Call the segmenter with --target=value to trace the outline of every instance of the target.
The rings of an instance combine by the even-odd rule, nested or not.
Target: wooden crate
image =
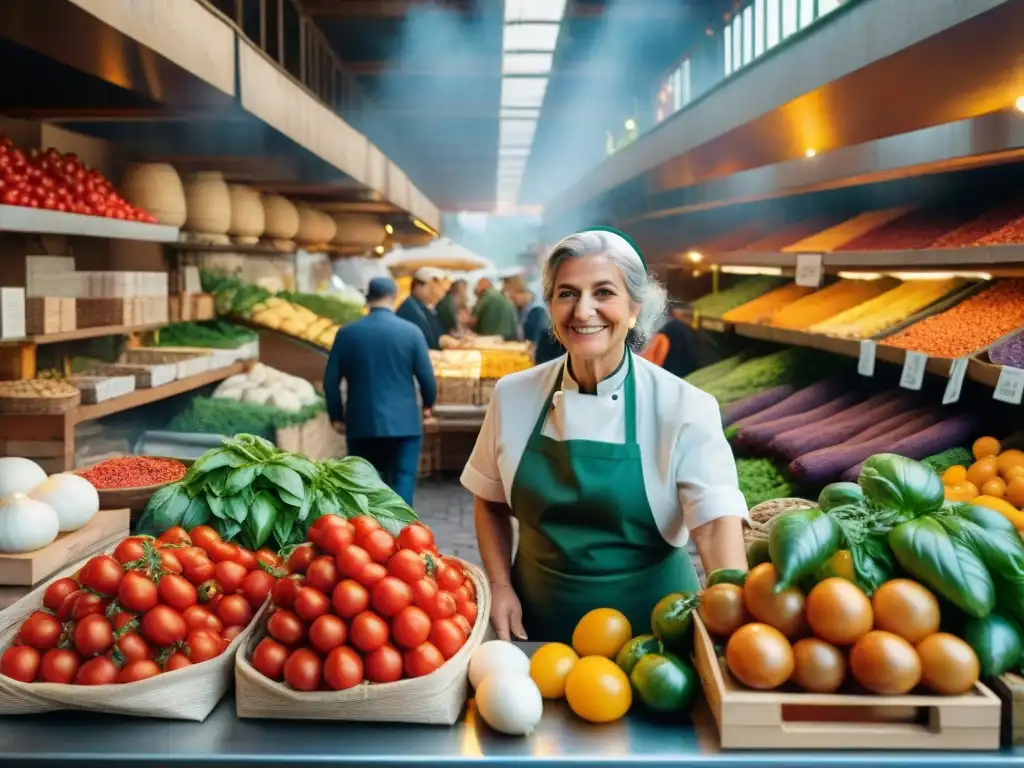
[[[992,690],[999,696],[1002,706],[1002,741],[1004,745],[1024,745],[1024,677],[1015,673],[1007,673],[991,681]]]
[[[977,683],[972,693],[963,696],[943,697],[924,695],[886,696],[838,694],[816,694],[782,691],[759,692],[744,688],[733,680],[715,652],[712,640],[699,618],[695,615],[694,659],[709,707],[717,723],[722,749],[923,750],[978,751],[999,749],[1000,740],[1000,701],[987,686]]]

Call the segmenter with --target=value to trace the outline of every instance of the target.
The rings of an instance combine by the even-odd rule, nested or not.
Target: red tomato
[[[336,616],[326,614],[320,616],[313,621],[309,629],[309,640],[314,649],[325,654],[345,643],[347,633],[345,623]]]
[[[476,602],[467,602],[458,608],[458,613],[466,619],[472,627],[476,624],[478,609]]]
[[[55,647],[60,640],[63,629],[61,622],[52,615],[43,611],[34,611],[21,625],[18,636],[22,643],[42,651],[48,650]]]
[[[225,644],[219,635],[208,629],[198,629],[187,632],[186,643],[190,660],[195,664],[207,661],[220,655],[225,648]]]
[[[55,648],[46,652],[41,659],[39,674],[44,682],[60,684],[72,684],[82,662],[77,653],[69,649]]]
[[[117,593],[117,601],[128,610],[139,613],[147,611],[155,607],[159,603],[158,589],[151,579],[136,570],[126,573],[119,586]]]
[[[193,544],[203,549],[208,553],[214,544],[223,541],[218,532],[210,526],[201,525],[194,528],[190,531],[190,537]]]
[[[161,576],[158,586],[158,594],[162,602],[178,611],[184,611],[190,607],[196,605],[198,599],[196,588],[184,577],[174,573],[169,573]]]
[[[269,549],[263,548],[256,552],[255,556],[258,561],[263,563],[273,569],[284,568],[284,562],[281,557]]]
[[[188,629],[210,629],[218,633],[222,631],[223,625],[216,615],[205,606],[194,605],[187,608],[183,611],[183,618],[185,619]]]
[[[75,647],[83,657],[89,657],[98,656],[105,653],[112,647],[114,641],[113,634],[113,629],[110,623],[102,614],[92,614],[77,622],[72,633],[72,637]]]
[[[140,631],[144,638],[159,647],[170,646],[185,639],[188,630],[186,622],[180,613],[167,605],[158,605],[143,616],[140,627]]]
[[[164,544],[179,544],[192,545],[192,539],[182,526],[175,526],[165,531],[157,537],[157,541]]]
[[[310,650],[303,647],[292,652],[285,662],[283,669],[285,682],[295,690],[304,691],[314,691],[319,687],[321,676],[322,667],[320,659]]]
[[[368,552],[360,546],[350,545],[341,551],[337,556],[337,564],[340,574],[344,577],[357,578],[364,566],[371,562],[371,558]]]
[[[293,646],[299,643],[306,635],[306,625],[292,611],[280,609],[272,613],[267,623],[267,629],[270,635],[275,639],[286,645]]]
[[[463,582],[453,593],[454,598],[455,596],[456,603],[459,607],[472,600],[472,595],[470,591]]]
[[[266,677],[280,682],[283,678],[283,667],[289,655],[289,650],[285,645],[267,636],[262,640],[253,651],[251,662],[254,668]]]
[[[460,569],[454,568],[446,564],[441,564],[436,571],[434,577],[440,589],[446,591],[453,593],[461,586],[465,578],[464,572]]]
[[[71,578],[65,577],[52,582],[47,588],[44,594],[43,603],[44,607],[56,613],[67,596],[79,589],[79,585]]]
[[[363,662],[357,653],[348,647],[335,647],[328,655],[323,666],[323,678],[329,689],[340,691],[354,687],[363,681]]]
[[[388,575],[386,567],[380,563],[370,562],[363,566],[357,577],[358,581],[369,589],[373,587],[376,583]]]
[[[246,598],[253,609],[258,610],[266,600],[275,585],[275,579],[270,573],[258,568],[249,572],[242,583],[241,592]]]
[[[228,627],[223,631],[222,636],[226,644],[230,644],[246,627],[236,625]]]
[[[381,525],[374,517],[367,515],[351,518],[350,522],[353,527],[356,540],[361,546],[361,541],[370,531],[381,529]]]
[[[186,546],[175,549],[175,553],[179,561],[183,567],[199,562],[206,561],[209,559],[207,553],[202,548],[194,546]]]
[[[124,684],[136,682],[154,677],[162,672],[160,668],[153,660],[139,660],[129,662],[121,669],[118,675],[117,682]]]
[[[124,634],[119,637],[116,642],[116,646],[124,656],[126,661],[131,661],[152,659],[154,654],[151,648],[141,636],[136,632],[131,631]]]
[[[386,564],[390,574],[412,585],[425,578],[426,574],[426,565],[418,554],[408,549],[401,549],[394,554]]]
[[[174,549],[166,548],[158,551],[158,555],[160,563],[160,568],[164,571],[174,573],[182,573],[183,567]]]
[[[339,580],[338,572],[334,557],[323,555],[314,559],[309,565],[305,574],[305,584],[326,594],[330,594]]]
[[[189,563],[183,564],[183,572],[185,576],[193,585],[198,586],[213,579],[215,574],[215,567],[214,563],[204,556],[202,559],[197,558]]]
[[[379,528],[368,532],[361,540],[361,545],[368,553],[374,562],[382,563],[386,563],[395,552],[396,548],[395,540],[390,533],[382,528]]]
[[[401,653],[389,644],[385,644],[364,656],[364,673],[367,680],[376,683],[382,683],[395,682],[401,679],[403,674],[403,661]]]
[[[412,678],[423,677],[433,672],[442,666],[444,662],[444,657],[434,645],[428,641],[423,643],[415,648],[405,651],[403,655],[405,673]]]
[[[222,560],[216,564],[214,578],[220,585],[225,594],[233,594],[238,592],[248,572],[244,566],[232,560]]]
[[[134,629],[137,625],[137,616],[127,611],[119,610],[114,615],[112,623],[115,630],[119,630],[126,625],[134,621],[136,622]]]
[[[242,594],[225,595],[218,603],[216,607],[216,614],[225,627],[239,626],[243,627],[248,625],[253,617],[253,610],[248,601]]]
[[[180,651],[174,651],[167,659],[164,666],[164,672],[170,672],[193,665],[192,664],[187,655]]]
[[[29,684],[35,680],[39,672],[41,659],[38,651],[28,646],[12,646],[5,651],[0,659],[0,674],[9,678]]]
[[[452,658],[465,644],[467,640],[467,635],[457,621],[453,619],[441,619],[432,625],[429,635],[429,640],[440,652],[445,660]]]
[[[429,606],[433,606],[437,594],[439,590],[436,583],[430,578],[424,578],[412,584],[414,596],[414,604],[423,609],[429,612],[430,610]]]
[[[294,611],[300,618],[306,621],[311,621],[328,612],[330,608],[330,602],[324,593],[311,587],[303,586],[299,590],[295,600]]]
[[[71,603],[69,618],[77,621],[89,615],[104,614],[108,603],[100,596],[89,592],[81,591],[81,593],[74,593],[65,599]],[[64,605],[58,615],[58,619],[65,621],[62,617]]]
[[[344,525],[339,526],[335,525],[324,531],[320,535],[318,546],[320,550],[328,554],[335,556],[349,546],[353,544],[354,540],[354,528],[344,520]]]
[[[304,583],[304,578],[299,575],[290,575],[277,581],[271,593],[271,599],[276,606],[290,610],[294,607],[294,602],[299,590]]]
[[[431,619],[423,610],[415,606],[410,605],[402,609],[393,619],[391,628],[392,636],[396,644],[404,648],[414,648],[427,641],[431,631]]]
[[[313,544],[309,543],[305,543],[298,546],[292,551],[287,560],[287,568],[290,573],[299,573],[304,574],[309,565],[316,556],[316,551]]]
[[[144,547],[145,539],[138,537],[128,537],[120,542],[114,550],[113,557],[117,562],[123,564],[139,560],[143,557],[145,551]]]
[[[238,548],[235,544],[228,542],[221,541],[212,543],[208,550],[210,558],[214,563],[218,563],[226,561],[234,561],[238,555]]]
[[[80,666],[76,674],[74,682],[78,685],[109,685],[117,682],[119,673],[117,666],[111,659],[105,656],[100,656],[86,661]]]
[[[451,620],[455,621],[462,630],[467,639],[472,633],[473,627],[465,617],[459,614],[454,615]]]
[[[258,561],[255,554],[251,551],[242,547],[236,545],[236,554],[233,560],[244,567],[248,572],[258,568]]]
[[[371,611],[364,611],[356,616],[352,621],[349,628],[349,640],[351,644],[361,651],[368,652],[378,649],[388,641],[389,631],[387,623]]]
[[[411,550],[417,553],[422,553],[426,551],[430,551],[434,545],[434,536],[430,529],[421,523],[412,523],[401,530],[398,536],[398,545],[402,548]]]
[[[357,582],[350,579],[344,579],[333,590],[331,602],[334,610],[339,616],[348,619],[368,609],[370,600],[369,593],[366,588]]]
[[[120,563],[112,557],[107,555],[99,555],[90,559],[81,570],[79,577],[79,583],[84,587],[104,595],[115,595],[125,572]]]
[[[413,602],[413,591],[410,585],[392,576],[388,576],[383,578],[374,585],[371,591],[371,603],[375,611],[384,617],[393,617]]]
[[[463,583],[463,588],[468,591],[470,601],[475,601],[476,597],[476,589],[474,584],[472,580],[467,576],[466,580]]]
[[[458,607],[454,596],[449,592],[439,590],[436,594],[432,603],[420,607],[424,609],[433,620],[437,620],[445,618],[450,618],[456,614]]]

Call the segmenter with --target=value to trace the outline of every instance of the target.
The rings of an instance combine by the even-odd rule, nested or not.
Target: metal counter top
[[[530,738],[503,737],[484,726],[471,704],[461,721],[452,727],[260,720],[240,720],[235,716],[234,699],[229,694],[203,724],[65,712],[4,719],[0,728],[0,763],[17,766],[68,765],[199,766],[353,766],[454,766],[461,768],[512,766],[631,766],[639,764],[718,768],[753,765],[855,767],[892,765],[971,766],[1024,765],[1024,748],[991,753],[881,752],[722,752],[717,745],[717,733],[706,710],[697,712],[695,725],[685,721],[655,721],[634,715],[607,726],[591,726],[577,719],[562,702],[546,702],[544,721]]]

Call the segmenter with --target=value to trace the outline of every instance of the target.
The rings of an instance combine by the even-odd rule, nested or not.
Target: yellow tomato
[[[1019,466],[1015,465],[999,471],[1002,477],[1006,481],[1008,485],[1015,480],[1024,480],[1024,465]]]
[[[539,648],[532,656],[530,666],[530,675],[543,697],[547,699],[560,699],[565,695],[566,679],[580,658],[571,647],[561,643],[548,643]]]
[[[1001,447],[999,441],[995,438],[990,436],[986,436],[977,439],[972,446],[972,452],[975,459],[981,459],[987,457],[995,457],[1000,453]]]
[[[989,496],[979,496],[971,500],[971,504],[988,508],[998,512],[1008,519],[1017,529],[1024,529],[1024,513],[1015,508],[1012,504],[1002,499]]]
[[[611,659],[615,658],[619,651],[632,637],[632,629],[626,616],[617,610],[606,608],[599,608],[590,611],[582,617],[574,630],[572,641],[573,648],[580,657],[589,656],[601,656]]]
[[[967,477],[967,469],[961,465],[955,465],[950,467],[943,473],[942,478],[943,483],[948,486],[957,485],[966,481]]]
[[[1016,508],[1024,508],[1024,477],[1021,477],[1012,479],[1008,482],[1004,499]]]
[[[999,454],[997,458],[997,468],[999,472],[1005,479],[1009,480],[1008,473],[1015,468],[1020,468],[1024,469],[1024,451],[1016,449],[1009,449]]]
[[[1004,498],[1007,486],[1005,482],[997,476],[989,480],[982,485],[980,489],[982,495],[990,496],[998,498]]]
[[[844,549],[837,552],[825,563],[823,575],[827,577],[831,576],[838,577],[851,581],[855,581],[855,576],[852,556],[849,550]]]
[[[592,723],[605,723],[615,721],[627,713],[632,703],[632,693],[629,680],[624,672],[611,660],[603,656],[590,656],[579,659],[566,679],[565,694],[568,705],[577,716]]]
[[[972,482],[964,482],[959,484],[945,487],[945,499],[949,501],[960,502],[966,502],[970,501],[979,495],[979,490]]]
[[[976,461],[967,471],[967,480],[979,488],[987,482],[997,476],[997,468],[995,456],[988,456]]]

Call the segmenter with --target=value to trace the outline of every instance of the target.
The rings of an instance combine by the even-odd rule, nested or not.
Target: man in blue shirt
[[[440,337],[445,333],[435,308],[436,304],[441,300],[445,293],[444,274],[441,270],[425,266],[416,271],[413,276],[410,294],[397,310],[395,315],[416,325],[422,332],[428,347],[435,350],[440,350]]]
[[[411,506],[418,472],[424,419],[428,418],[436,399],[436,383],[424,335],[417,326],[396,316],[392,310],[398,288],[390,278],[378,277],[370,281],[367,293],[368,315],[342,328],[336,335],[325,370],[324,390],[328,414],[335,430],[346,435],[349,454],[364,458],[376,468],[384,481]],[[347,403],[342,403],[342,381],[347,385]],[[417,394],[417,382],[422,400],[422,409]]]

